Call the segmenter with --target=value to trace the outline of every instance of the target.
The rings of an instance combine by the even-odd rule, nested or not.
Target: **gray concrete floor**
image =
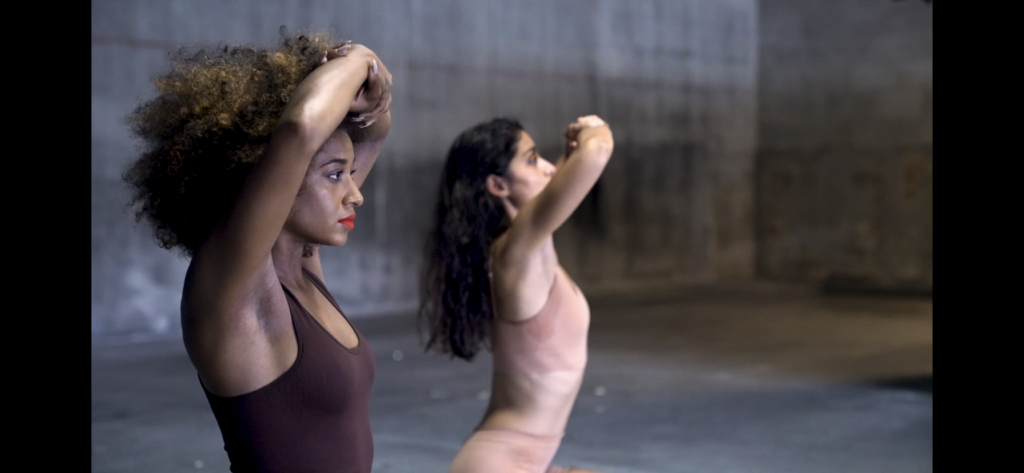
[[[799,291],[754,290],[750,288],[591,299],[593,317],[588,370],[556,462],[612,473],[665,472],[827,472],[904,473],[933,471],[932,300],[883,297],[821,296]],[[92,472],[164,472],[227,471],[228,463],[217,426],[179,339],[117,345],[94,339],[92,354]],[[446,472],[451,459],[482,413],[489,384],[489,355],[469,364],[421,352],[410,315],[354,320],[367,337],[377,359],[377,379],[372,391],[371,414],[376,449],[374,473]]]

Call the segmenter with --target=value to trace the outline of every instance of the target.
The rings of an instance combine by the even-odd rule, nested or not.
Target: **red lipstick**
[[[353,214],[341,220],[339,220],[339,222],[350,230],[354,229],[354,221],[356,216],[357,215]]]

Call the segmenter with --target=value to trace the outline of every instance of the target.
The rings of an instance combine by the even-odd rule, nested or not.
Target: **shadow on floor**
[[[864,277],[841,275],[833,275],[824,279],[818,288],[819,294],[825,296],[858,296],[904,298],[933,299],[933,289],[931,285],[922,281],[891,281],[883,282]]]
[[[933,374],[926,375],[885,378],[869,381],[868,385],[882,388],[913,391],[933,395]]]

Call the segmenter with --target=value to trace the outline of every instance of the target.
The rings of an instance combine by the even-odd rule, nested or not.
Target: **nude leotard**
[[[561,267],[557,267],[553,284],[544,307],[534,317],[522,322],[507,322],[496,317],[492,325],[492,346],[494,375],[514,379],[540,379],[552,373],[564,373],[573,385],[570,391],[573,399],[562,399],[556,415],[568,417],[587,362],[587,340],[590,318],[589,307],[585,298]],[[452,464],[450,473],[551,473],[568,471],[562,467],[551,465],[561,441],[564,428],[562,423],[562,431],[552,435],[539,435],[513,429],[480,427],[463,445]],[[488,414],[500,406],[502,393],[494,392]],[[519,399],[520,403],[533,403],[534,399]]]
[[[496,373],[546,373],[556,371],[584,371],[587,359],[587,340],[590,318],[589,307],[582,293],[568,277],[561,267],[557,267],[551,290],[546,303],[536,316],[521,322],[509,322],[496,317],[493,326],[492,346],[494,369]]]

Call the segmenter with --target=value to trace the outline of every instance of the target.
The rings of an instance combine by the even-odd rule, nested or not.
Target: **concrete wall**
[[[652,281],[675,283],[750,279],[755,271],[754,162],[756,141],[758,3],[754,0],[568,0],[551,1],[411,0],[273,2],[269,1],[94,1],[92,5],[92,330],[94,337],[162,335],[178,333],[178,305],[185,261],[157,247],[145,226],[136,227],[124,209],[125,193],[118,176],[135,149],[121,120],[139,100],[153,93],[150,78],[167,67],[166,53],[181,43],[246,42],[271,45],[279,28],[329,27],[376,50],[395,76],[392,132],[378,165],[364,187],[366,203],[360,213],[360,225],[345,247],[323,251],[328,285],[350,313],[359,317],[416,306],[415,279],[443,156],[453,138],[466,127],[496,115],[519,116],[546,157],[555,158],[564,126],[581,114],[598,113],[612,125],[617,141],[614,158],[592,195],[556,237],[562,263],[588,292]]]
[[[768,278],[821,282],[837,289],[871,289],[930,292],[932,287],[932,151],[932,5],[921,1],[859,0],[761,0],[760,17],[757,183],[758,275]]]

